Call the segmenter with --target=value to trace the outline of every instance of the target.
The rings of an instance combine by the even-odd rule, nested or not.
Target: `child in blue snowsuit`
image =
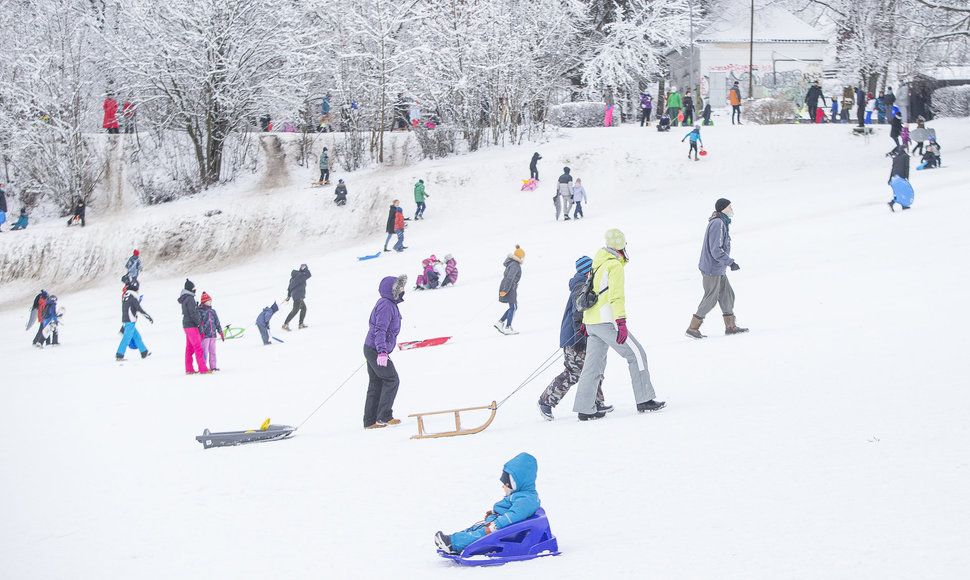
[[[695,161],[698,161],[698,143],[703,146],[700,134],[700,125],[695,125],[693,130],[682,138],[682,142],[689,137],[690,139],[690,147],[688,153],[688,158],[691,158],[691,151],[693,151]]]
[[[136,348],[143,359],[151,355],[144,343],[135,325],[139,312],[153,325],[153,319],[141,306],[137,293],[139,286],[137,280],[133,280],[127,285],[123,296],[122,311],[123,336],[116,352],[116,360],[123,361],[127,348]]]
[[[256,320],[256,324],[261,336],[264,345],[268,345],[272,344],[270,341],[269,326],[271,317],[280,309],[275,301],[272,305],[264,308]]]
[[[486,513],[485,519],[462,531],[447,535],[440,531],[435,534],[435,545],[442,551],[453,553],[460,553],[469,545],[479,538],[515,523],[525,520],[534,515],[541,504],[535,488],[535,481],[537,474],[537,461],[532,455],[523,452],[517,455],[505,464],[500,478],[506,497],[494,504],[493,508]]]

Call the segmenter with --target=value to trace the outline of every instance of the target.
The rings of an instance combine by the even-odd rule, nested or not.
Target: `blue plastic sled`
[[[909,207],[912,205],[914,198],[914,191],[910,183],[905,179],[895,174],[890,181],[890,185],[893,191],[894,197],[893,201],[905,207]]]
[[[500,565],[509,562],[533,559],[538,557],[559,555],[557,538],[552,534],[544,509],[539,508],[533,516],[523,521],[505,527],[481,538],[469,545],[459,554],[449,553],[439,549],[438,553],[443,557],[465,566],[477,566]]]
[[[933,167],[926,167],[926,163],[924,162],[915,168],[918,170],[921,170],[938,168],[942,168],[945,167],[941,165],[937,165]]]
[[[371,255],[363,256],[356,258],[360,261],[372,259],[376,258],[381,256],[382,252],[380,251],[376,253]]]

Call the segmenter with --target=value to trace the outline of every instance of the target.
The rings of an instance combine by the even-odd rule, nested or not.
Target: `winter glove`
[[[579,328],[579,332],[581,336],[588,336],[587,330],[585,324],[581,324]]]
[[[489,534],[494,532],[498,529],[494,520],[485,527],[486,534]]]
[[[290,298],[289,296],[283,301],[285,302],[289,302]]]
[[[730,266],[731,271],[736,271],[740,269],[740,266],[735,262],[733,262]]]
[[[386,367],[388,362],[388,354],[386,353],[380,353],[377,358],[377,365],[381,367]]]
[[[487,518],[496,514],[497,513],[490,509],[485,513],[485,517]]]
[[[153,324],[153,320],[151,316],[147,314],[145,314],[145,318],[149,321],[149,323]]]
[[[626,342],[628,335],[628,331],[626,327],[626,321],[624,317],[615,321],[618,329],[617,344],[623,344]]]
[[[220,336],[222,341],[224,342],[225,340],[224,332],[220,332]]]

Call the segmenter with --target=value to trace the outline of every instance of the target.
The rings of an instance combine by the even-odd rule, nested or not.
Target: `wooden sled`
[[[413,439],[445,437],[472,434],[480,432],[487,428],[494,419],[497,408],[496,402],[494,400],[490,405],[477,407],[422,413],[412,414],[408,416],[417,418],[418,434],[411,437]],[[455,430],[436,433],[425,433],[423,417],[430,415],[448,414],[454,412],[455,424]],[[489,417],[485,423],[477,427],[469,429],[463,429],[461,425],[460,412],[475,410],[491,410]]]

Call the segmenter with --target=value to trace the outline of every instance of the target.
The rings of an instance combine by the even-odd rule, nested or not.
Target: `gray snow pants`
[[[613,323],[600,323],[585,326],[588,333],[586,358],[577,388],[573,411],[578,413],[591,414],[596,413],[595,400],[600,378],[605,372],[608,349],[612,348],[627,360],[636,403],[640,404],[654,399],[656,395],[651,381],[644,349],[630,332],[624,344],[617,344],[617,330]]]
[[[702,272],[704,295],[698,306],[695,316],[702,319],[711,311],[716,304],[720,305],[723,315],[729,315],[733,314],[735,298],[735,294],[726,275],[710,275]]]

